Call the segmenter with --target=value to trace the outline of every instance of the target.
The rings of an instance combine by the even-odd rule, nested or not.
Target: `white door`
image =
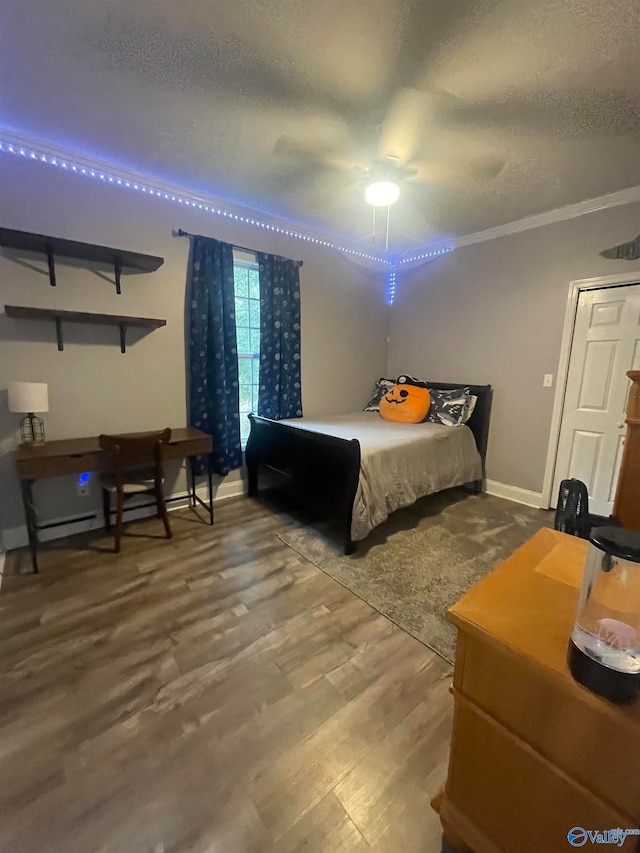
[[[576,478],[586,483],[589,493],[589,508],[592,513],[607,516],[612,513],[626,427],[625,414],[630,383],[625,373],[631,369],[640,369],[640,284],[584,291],[580,293],[573,337],[552,496],[555,505],[561,479]]]

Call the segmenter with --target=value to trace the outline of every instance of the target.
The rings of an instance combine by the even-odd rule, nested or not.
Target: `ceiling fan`
[[[385,250],[388,251],[389,235],[389,209],[399,198],[403,189],[409,185],[444,181],[455,182],[495,178],[504,169],[505,161],[494,156],[482,156],[469,159],[415,159],[429,118],[443,101],[456,102],[456,98],[448,93],[439,91],[422,91],[414,88],[402,87],[394,97],[384,119],[378,130],[377,150],[374,159],[367,161],[354,154],[352,143],[348,142],[344,151],[314,140],[301,140],[282,134],[274,145],[274,156],[295,164],[296,170],[288,188],[295,193],[306,192],[317,193],[319,185],[330,188],[333,193],[352,187],[363,189],[365,200],[374,207],[373,236],[375,241],[376,220],[375,209],[382,206],[387,208]]]
[[[423,91],[404,87],[396,94],[378,131],[377,157],[367,163],[348,150],[344,153],[324,143],[297,139],[285,134],[278,138],[274,147],[274,155],[279,158],[289,158],[297,161],[298,166],[306,166],[310,169],[338,170],[364,186],[374,181],[388,181],[400,185],[407,182],[426,183],[438,181],[483,180],[495,178],[504,168],[505,160],[491,155],[465,159],[442,158],[423,160],[415,159],[422,132],[437,103],[442,101],[457,102],[455,96],[439,91]]]
[[[455,96],[439,91],[421,91],[414,88],[403,87],[394,96],[383,122],[379,125],[376,156],[368,161],[358,157],[350,140],[343,151],[325,143],[282,135],[277,140],[274,147],[274,157],[297,166],[289,188],[296,193],[307,190],[314,192],[320,183],[331,187],[333,192],[350,187],[360,187],[364,192],[365,200],[374,207],[389,207],[397,201],[405,187],[412,184],[490,180],[496,177],[504,168],[505,160],[491,155],[467,159],[455,158],[416,159],[422,136],[428,125],[428,120],[441,102],[457,102]]]

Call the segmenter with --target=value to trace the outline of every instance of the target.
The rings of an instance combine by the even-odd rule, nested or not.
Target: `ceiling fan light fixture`
[[[365,190],[365,198],[368,203],[373,206],[390,206],[398,200],[400,193],[400,188],[398,184],[392,181],[382,180],[384,181],[375,181],[369,184]]]

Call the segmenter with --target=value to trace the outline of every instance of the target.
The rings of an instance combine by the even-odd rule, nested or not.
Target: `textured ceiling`
[[[429,181],[403,184],[401,199],[392,210],[391,231],[394,252],[439,236],[460,236],[640,183],[640,2],[634,0],[265,0],[0,0],[1,121],[11,128],[191,187],[363,240],[372,232],[372,209],[362,200],[362,174],[344,163],[374,161],[385,117],[402,87],[425,94],[410,127],[396,128],[396,135],[411,131],[411,155],[439,163]],[[464,167],[482,157],[505,163],[498,175],[470,178]],[[273,151],[283,133],[301,145],[302,151]]]

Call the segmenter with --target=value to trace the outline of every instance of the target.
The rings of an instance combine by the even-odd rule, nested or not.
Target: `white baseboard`
[[[489,494],[513,501],[530,507],[545,508],[541,493],[528,490],[491,480],[486,480],[485,491]],[[65,526],[39,531],[39,541],[44,542],[102,528],[103,524],[102,512],[97,510],[93,519],[74,523],[72,518],[58,518],[50,520],[54,522],[69,521]],[[0,531],[6,551],[28,546],[27,526],[23,525],[18,527],[5,529]],[[214,503],[246,493],[246,483],[243,479],[230,482],[223,482],[217,488],[214,498]],[[133,508],[127,513],[126,520],[134,520],[154,515],[154,509],[149,507],[137,510]],[[185,494],[182,501],[177,501],[167,507],[171,511],[188,507],[188,499]],[[200,485],[197,490],[198,495],[205,501],[207,493],[206,486]],[[4,552],[0,552],[0,578],[3,570],[6,556]]]
[[[102,510],[96,510],[93,518],[85,521],[73,522],[74,516],[50,519],[49,523],[70,521],[63,526],[39,531],[38,537],[41,542],[45,542],[60,538],[104,528]],[[1,530],[2,540],[7,551],[28,546],[28,536],[25,524],[18,527]],[[214,503],[246,493],[246,483],[243,479],[221,484],[215,489]],[[136,509],[133,505],[125,516],[127,521],[153,516],[155,512],[153,507]],[[171,503],[167,507],[169,511],[186,508],[188,504],[188,498],[187,494],[181,494],[182,500]],[[200,485],[197,489],[198,496],[203,500],[207,500],[207,486]],[[0,554],[0,569],[4,562],[4,554]]]
[[[538,508],[545,508],[542,493],[536,492],[518,487],[490,480],[486,481],[485,491],[489,494],[519,503],[528,506]]]
[[[214,502],[228,499],[228,498],[240,496],[247,493],[247,483],[245,479],[241,479],[233,481],[220,483],[215,492],[214,498]],[[202,486],[197,489],[197,493],[206,500],[206,486]]]

